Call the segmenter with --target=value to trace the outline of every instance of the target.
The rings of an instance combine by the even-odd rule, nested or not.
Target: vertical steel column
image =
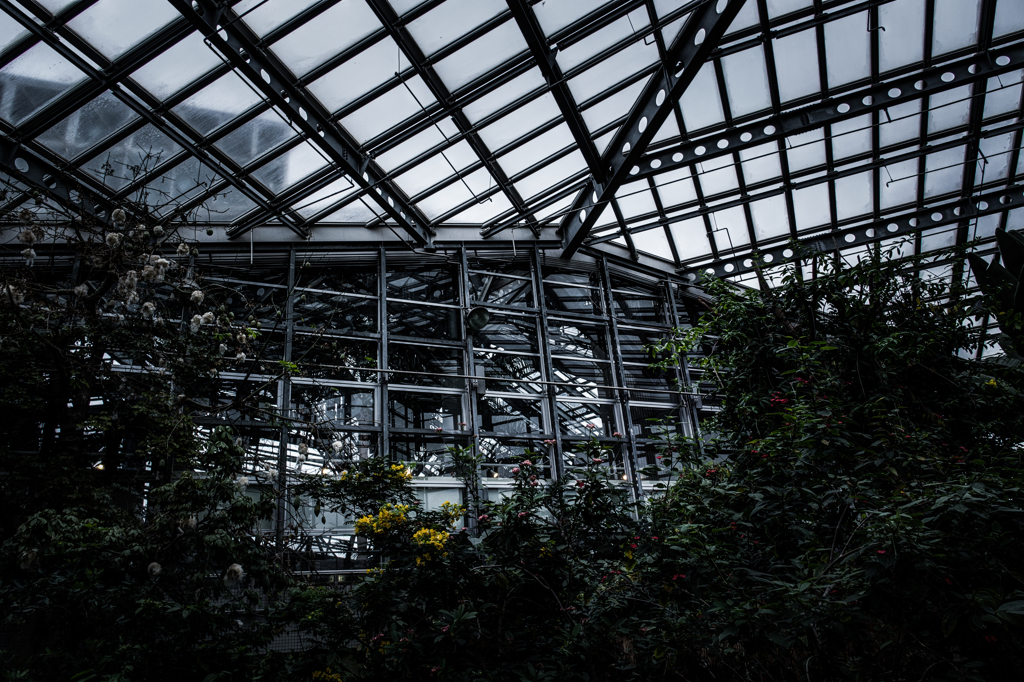
[[[637,435],[634,431],[628,393],[625,389],[626,385],[626,374],[614,306],[614,302],[609,269],[606,256],[601,256],[601,273],[606,309],[612,335],[612,363],[614,380],[623,390],[618,390],[618,400],[621,411],[625,433],[627,449],[623,457],[623,464],[634,503],[638,504],[642,499],[642,489],[637,468],[638,457],[636,439]]]
[[[278,553],[283,550],[283,535],[286,510],[287,470],[287,460],[289,436],[288,421],[280,428],[278,464],[278,498],[275,539]],[[286,336],[283,351],[283,359],[286,363],[291,361],[294,324],[294,301],[296,252],[293,245],[289,251],[289,258],[285,310],[285,332]],[[288,417],[291,410],[291,387],[289,374],[285,373],[278,383],[278,413],[280,417]]]
[[[535,289],[535,296],[539,312],[539,321],[540,329],[538,335],[542,365],[542,379],[546,382],[554,381],[554,370],[550,350],[550,345],[546,307],[546,298],[544,293],[543,272],[539,247],[533,249],[532,268],[534,272],[533,282]],[[550,383],[546,383],[545,390],[547,395],[549,422],[555,441],[554,447],[548,449],[552,452],[551,461],[551,478],[560,479],[566,473],[562,456],[562,440],[558,421],[557,394],[556,388]]]
[[[460,290],[461,308],[461,324],[465,332],[465,344],[464,375],[472,377],[476,376],[475,362],[473,353],[474,341],[473,331],[466,324],[466,316],[472,304],[470,292],[471,288],[467,253],[464,243],[460,247],[460,265],[462,273]],[[468,421],[467,425],[471,434],[469,446],[475,461],[480,452],[479,443],[479,429],[476,419],[478,395],[477,379],[467,379],[467,389],[464,394],[469,404],[464,412],[464,418]],[[475,494],[478,499],[482,499],[481,473],[477,465]],[[468,519],[470,527],[476,527],[476,520],[471,513]]]
[[[387,273],[386,254],[384,247],[379,248],[378,270],[379,324],[380,342],[379,346],[380,360],[380,370],[388,370],[388,328],[386,295],[387,291],[386,278]],[[390,458],[390,437],[388,407],[388,375],[387,371],[382,371],[378,373],[379,379],[379,408],[381,431],[379,456]]]
[[[696,398],[691,395],[680,395],[680,402],[681,417],[689,420],[691,434],[696,439],[700,439],[699,422],[697,411]],[[674,329],[679,329],[681,324],[674,292],[674,288],[671,280],[666,280],[665,284],[667,299],[670,305],[669,310],[671,318],[670,323]],[[692,386],[693,382],[689,370],[688,362],[686,356],[682,355],[676,367],[677,378],[681,386]]]

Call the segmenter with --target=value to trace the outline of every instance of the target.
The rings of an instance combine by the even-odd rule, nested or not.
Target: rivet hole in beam
[[[237,22],[232,19],[225,22],[227,27],[222,26],[220,20],[227,15],[208,0],[190,2],[192,12],[188,12],[187,0],[170,0],[179,11],[198,21],[209,41],[220,51],[272,102],[282,110],[294,124],[357,184],[405,231],[420,245],[430,244],[432,236],[426,219],[380,178],[370,172],[369,159],[334,133],[331,122],[316,113],[295,85],[268,61],[262,59],[257,48],[242,36]],[[244,226],[237,226],[229,230],[228,237],[236,237],[254,225],[250,221]]]
[[[801,240],[795,248],[793,244],[785,244],[703,265],[681,269],[680,273],[692,281],[696,280],[701,272],[718,277],[729,277],[754,271],[755,262],[761,267],[773,266],[792,261],[797,256],[804,258],[810,254],[840,251],[893,238],[913,236],[925,229],[939,227],[996,213],[1024,205],[1024,186],[1015,185],[980,195],[920,210]]]
[[[706,136],[662,151],[645,155],[630,172],[635,179],[652,176],[692,164],[820,128],[826,125],[852,118],[996,76],[1024,67],[1024,43],[1018,43],[901,78],[827,100],[823,102],[720,133]]]
[[[602,156],[602,164],[608,167],[608,180],[602,184],[593,178],[577,196],[570,211],[559,226],[564,242],[563,258],[568,258],[582,245],[600,212],[594,209],[614,196],[619,187],[638,170],[636,165],[648,145],[671,112],[672,107],[692,81],[712,52],[743,4],[742,0],[718,0],[708,2],[694,10],[672,47],[667,62],[675,65],[671,70],[659,69],[644,89],[637,102]]]

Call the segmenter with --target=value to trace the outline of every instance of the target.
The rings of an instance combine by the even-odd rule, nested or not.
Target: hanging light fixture
[[[483,307],[475,307],[470,309],[466,316],[466,324],[472,331],[479,331],[486,327],[490,320],[491,316],[491,312],[487,309]]]

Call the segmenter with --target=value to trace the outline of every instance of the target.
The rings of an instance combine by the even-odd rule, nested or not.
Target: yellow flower
[[[444,515],[449,525],[454,527],[465,514],[467,509],[465,506],[446,501],[442,504],[441,509],[442,514]]]
[[[438,552],[441,557],[447,556],[447,552],[443,551],[449,536],[447,532],[427,528],[423,528],[412,535],[412,541],[421,547]],[[416,566],[423,566],[432,559],[432,554],[428,551],[417,557],[416,558]]]
[[[991,379],[984,384],[987,386],[997,387],[997,383],[995,379]]]
[[[385,504],[376,516],[365,516],[357,520],[355,524],[355,533],[361,535],[383,535],[404,525],[408,520],[407,515],[410,510],[409,505],[399,505]]]

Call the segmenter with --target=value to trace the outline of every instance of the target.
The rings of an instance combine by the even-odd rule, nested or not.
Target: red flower
[[[880,554],[885,554],[886,552],[886,550],[877,550],[877,553]]]

